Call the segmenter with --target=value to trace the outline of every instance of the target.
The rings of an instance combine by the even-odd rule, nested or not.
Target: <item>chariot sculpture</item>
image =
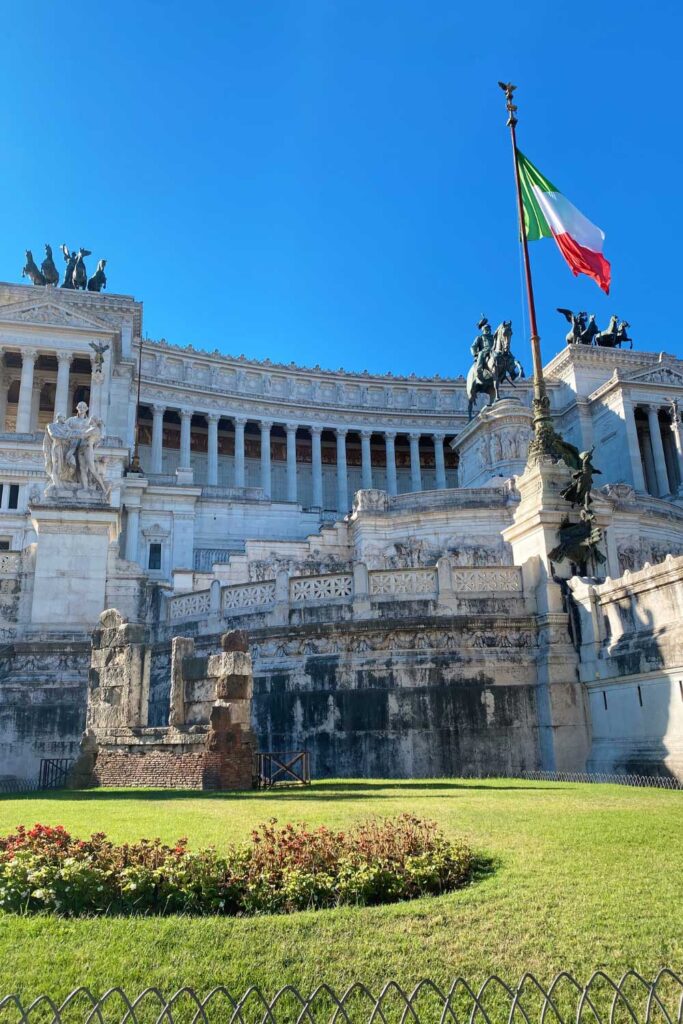
[[[581,311],[576,313],[568,309],[558,307],[557,311],[562,314],[571,325],[571,329],[566,336],[566,341],[568,345],[578,344],[612,348],[619,347],[627,343],[633,349],[633,343],[627,332],[630,326],[628,322],[613,314],[606,329],[601,331],[597,325],[595,315]]]
[[[91,251],[82,247],[77,251],[70,251],[66,244],[62,244],[61,249],[65,263],[64,274],[60,288],[74,290],[87,290],[93,292],[99,292],[106,287],[106,276],[104,270],[106,259],[99,260],[95,274],[88,278],[84,257],[91,255]],[[59,282],[59,272],[54,262],[51,245],[45,243],[45,258],[39,268],[36,264],[31,250],[25,250],[25,264],[22,270],[22,277],[28,277],[35,286],[56,286]]]

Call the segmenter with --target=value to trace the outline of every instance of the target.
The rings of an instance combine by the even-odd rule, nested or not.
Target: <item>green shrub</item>
[[[0,909],[9,912],[33,913],[44,912],[70,915],[169,913],[242,915],[289,912],[310,908],[323,909],[345,904],[366,905],[392,902],[446,892],[465,884],[472,873],[473,857],[466,844],[447,841],[434,823],[405,814],[392,819],[366,821],[346,832],[334,832],[322,826],[310,831],[304,824],[279,827],[274,819],[252,833],[250,843],[219,855],[213,848],[191,853],[184,838],[171,847],[157,840],[115,845],[100,832],[83,841],[71,837],[63,828],[37,825],[0,838]]]

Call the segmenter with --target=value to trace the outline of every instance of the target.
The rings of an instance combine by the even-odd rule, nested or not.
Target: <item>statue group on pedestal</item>
[[[558,544],[549,554],[550,559],[557,562],[567,559],[576,565],[580,573],[585,574],[590,559],[596,567],[605,563],[606,559],[599,547],[602,535],[592,508],[592,489],[594,476],[601,473],[593,464],[592,459],[594,447],[587,451],[579,452],[576,447],[564,441],[560,441],[562,457],[566,465],[573,470],[571,483],[561,492],[561,496],[573,507],[580,506],[579,522],[572,522],[568,515],[563,518],[558,529]]]
[[[616,314],[612,315],[607,328],[601,331],[597,325],[595,315],[582,311],[575,313],[571,310],[557,307],[557,311],[562,314],[571,325],[571,329],[566,336],[567,345],[577,344],[611,348],[620,347],[627,343],[632,350],[633,343],[627,332],[630,325],[627,321],[619,319]]]
[[[106,277],[105,273],[106,259],[102,259],[98,262],[95,274],[88,279],[84,258],[92,252],[82,247],[77,251],[70,251],[64,243],[61,247],[65,263],[64,276],[60,287],[73,290],[88,290],[92,292],[99,292],[106,287]],[[39,268],[35,262],[31,250],[25,250],[26,263],[22,271],[22,277],[28,277],[35,286],[56,286],[59,281],[59,272],[54,262],[51,245],[45,243],[45,258]]]
[[[506,381],[514,385],[514,381],[525,376],[520,362],[515,358],[510,349],[510,341],[512,334],[511,321],[503,321],[493,333],[487,317],[482,316],[477,326],[480,332],[470,348],[474,361],[467,375],[466,388],[468,403],[468,419],[472,420],[474,405],[479,394],[486,394],[489,398],[489,405],[500,399],[499,388]]]
[[[43,446],[46,473],[51,482],[45,494],[49,496],[56,491],[81,491],[100,492],[106,499],[110,491],[96,464],[95,449],[101,442],[103,435],[103,423],[101,419],[87,415],[89,406],[81,401],[77,407],[76,415],[66,418],[59,414],[55,421],[46,427]]]

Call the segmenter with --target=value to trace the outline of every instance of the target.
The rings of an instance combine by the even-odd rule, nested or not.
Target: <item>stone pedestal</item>
[[[38,537],[31,619],[32,626],[47,630],[63,630],[68,623],[69,630],[92,629],[104,608],[109,544],[118,538],[118,511],[103,503],[82,503],[72,499],[68,504],[53,502],[33,505],[30,509],[33,527]]]
[[[505,398],[482,410],[465,428],[450,445],[459,453],[459,484],[463,487],[479,487],[487,485],[495,477],[507,478],[523,473],[526,465],[529,443],[532,436],[532,412],[516,398]]]
[[[503,531],[503,539],[511,545],[515,564],[522,567],[525,594],[535,595],[538,638],[537,673],[537,704],[542,769],[550,771],[584,771],[590,747],[588,700],[585,688],[579,681],[578,656],[569,631],[569,618],[559,576],[569,575],[569,563],[552,564],[549,554],[558,544],[557,532],[561,521],[571,509],[560,493],[571,480],[571,472],[565,463],[547,460],[528,467],[516,484],[522,499],[515,512],[513,525]]]

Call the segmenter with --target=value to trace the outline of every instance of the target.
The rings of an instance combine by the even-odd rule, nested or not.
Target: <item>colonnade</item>
[[[626,414],[627,430],[633,479],[636,490],[650,493],[658,498],[676,494],[683,480],[683,430],[677,408],[661,406],[657,403],[631,402]]]
[[[96,367],[94,356],[69,351],[28,348],[22,348],[19,353],[21,361],[20,366],[3,364],[0,368],[0,433],[6,429],[9,392],[15,380],[20,381],[16,405],[15,432],[20,433],[31,433],[39,429],[40,400],[43,387],[48,382],[55,382],[55,393],[52,419],[59,415],[67,416],[73,413],[72,404],[75,384],[71,376],[72,362],[77,358],[90,361],[91,367],[90,379],[85,378],[85,386],[89,392],[90,414],[101,415],[101,396],[103,373]],[[37,364],[42,355],[56,359],[56,370],[52,367],[38,369]],[[0,349],[0,358],[4,355]]]
[[[322,438],[323,430],[330,430],[336,435],[336,486],[337,508],[343,510],[349,507],[347,440],[349,434],[359,434],[361,445],[361,479],[363,489],[374,487],[371,441],[373,437],[383,437],[386,457],[386,488],[391,495],[396,494],[398,489],[395,442],[398,432],[394,430],[352,430],[346,427],[323,428],[319,425],[284,422],[276,425],[283,428],[286,439],[286,500],[298,502],[296,432],[303,428],[310,434],[311,446],[312,501],[314,507],[323,507],[323,475]],[[271,433],[276,422],[268,419],[252,420],[245,417],[231,417],[234,433],[234,464],[232,486],[243,489],[246,485],[245,462],[245,429],[248,422],[256,423],[260,433],[260,484],[265,496],[270,497],[272,490]],[[152,416],[151,458],[148,469],[151,474],[163,474],[163,433],[165,412],[176,412],[180,420],[180,469],[191,469],[191,439],[192,411],[155,404],[151,406]],[[411,491],[422,490],[422,470],[420,462],[420,439],[430,437],[434,448],[434,464],[436,487],[440,489],[447,487],[444,445],[446,434],[439,432],[426,434],[419,431],[406,431],[409,441]],[[215,487],[218,483],[218,421],[228,419],[215,413],[197,413],[207,421],[207,485]]]

